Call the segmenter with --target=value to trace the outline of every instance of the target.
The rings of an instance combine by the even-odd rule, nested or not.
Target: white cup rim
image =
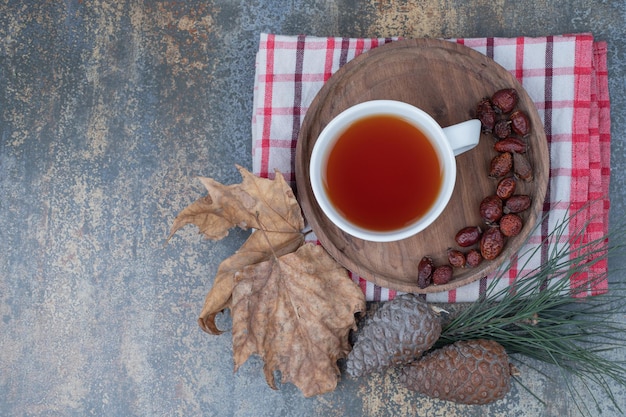
[[[357,104],[343,111],[329,122],[319,135],[312,151],[309,169],[311,186],[316,200],[321,209],[331,222],[339,228],[350,235],[365,240],[377,242],[390,242],[405,239],[415,235],[428,227],[439,217],[446,207],[452,195],[456,179],[456,162],[453,151],[440,125],[426,112],[414,106],[404,102],[393,100],[372,100]],[[417,126],[433,139],[433,145],[439,157],[444,174],[441,188],[435,204],[424,216],[409,225],[398,229],[387,231],[375,231],[366,229],[350,222],[341,215],[332,205],[326,195],[323,183],[326,157],[341,133],[357,120],[376,115],[392,115],[403,119]]]

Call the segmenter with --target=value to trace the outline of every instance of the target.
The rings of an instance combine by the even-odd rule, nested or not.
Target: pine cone
[[[408,389],[436,398],[466,404],[486,404],[501,399],[507,394],[511,387],[510,380],[511,374],[514,369],[509,363],[505,350],[499,343],[489,340],[469,340],[457,342],[431,352],[418,361],[404,368],[399,379]]]
[[[390,301],[384,303],[363,327],[354,346],[347,359],[347,374],[354,378],[374,372],[380,372],[392,366],[410,363],[431,347],[441,335],[441,323],[439,317],[424,300],[414,294],[403,294]]]

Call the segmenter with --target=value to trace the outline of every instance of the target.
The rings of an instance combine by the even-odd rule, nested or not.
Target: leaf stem
[[[257,211],[255,214],[259,227],[258,231],[260,231],[265,239],[267,244],[271,251],[272,255],[275,261],[278,261],[278,257],[270,240],[266,232],[265,227],[262,223],[260,219],[260,213]]]

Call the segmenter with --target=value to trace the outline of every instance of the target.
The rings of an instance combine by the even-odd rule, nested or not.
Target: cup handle
[[[447,138],[455,156],[457,156],[475,147],[479,142],[481,130],[481,122],[477,119],[472,119],[447,127],[443,128],[444,133]]]

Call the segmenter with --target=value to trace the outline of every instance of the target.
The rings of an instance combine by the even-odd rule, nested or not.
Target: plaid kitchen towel
[[[463,44],[493,59],[517,78],[533,100],[543,121],[549,143],[551,166],[548,194],[544,207],[545,219],[519,253],[537,248],[540,243],[568,213],[579,213],[568,225],[567,237],[584,228],[583,237],[572,244],[581,247],[593,240],[603,238],[608,232],[610,157],[610,116],[606,43],[595,41],[591,33],[542,37],[448,39]],[[360,54],[395,39],[364,39],[261,34],[256,63],[252,125],[253,173],[263,177],[271,177],[277,168],[292,185],[295,181],[294,158],[298,133],[308,107],[324,83],[344,64]],[[435,302],[457,302],[476,301],[495,277],[489,276],[455,290],[427,295],[427,300]],[[542,248],[527,259],[514,261],[497,286],[509,285],[518,273],[518,264],[530,269],[539,267],[547,257],[547,248]],[[391,299],[397,294],[394,290],[383,288],[352,274],[352,278],[363,290],[368,301],[383,301]],[[607,281],[593,282],[587,293],[594,294],[606,291]],[[582,274],[572,279],[572,287],[588,285],[590,275]],[[603,260],[593,265],[590,274],[607,272],[607,261]]]

